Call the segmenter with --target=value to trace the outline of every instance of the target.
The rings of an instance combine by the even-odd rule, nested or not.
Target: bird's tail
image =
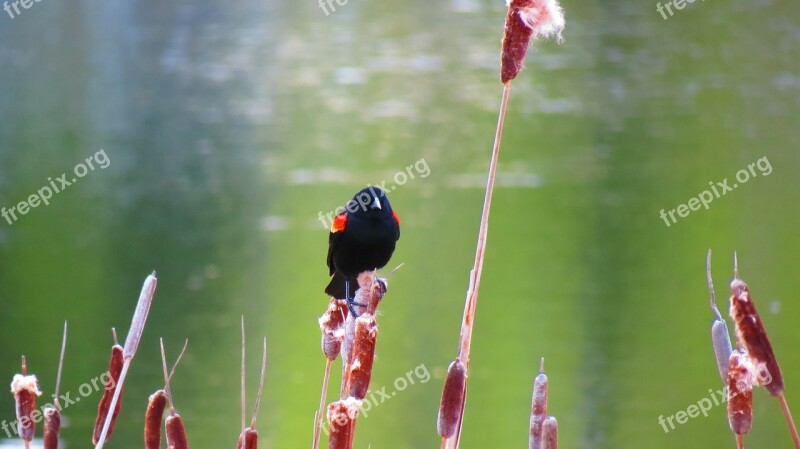
[[[334,274],[329,283],[325,289],[325,293],[337,299],[344,299],[353,297],[358,286],[357,278],[349,278],[345,276],[337,271]],[[349,291],[345,293],[345,283],[347,280],[349,284]]]

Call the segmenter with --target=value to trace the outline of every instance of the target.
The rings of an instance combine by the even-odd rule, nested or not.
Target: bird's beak
[[[382,209],[379,198],[377,197],[376,196],[370,206],[371,209],[376,209],[380,210]]]

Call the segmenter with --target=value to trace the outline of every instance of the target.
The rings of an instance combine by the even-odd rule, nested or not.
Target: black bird
[[[377,187],[368,187],[358,192],[345,206],[345,210],[334,218],[330,231],[327,262],[332,278],[324,292],[338,299],[346,299],[353,314],[354,291],[358,288],[357,277],[361,272],[382,268],[388,263],[395,249],[396,241],[400,238],[399,217],[392,209],[385,192]]]

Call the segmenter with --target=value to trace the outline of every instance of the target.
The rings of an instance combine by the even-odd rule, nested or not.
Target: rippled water
[[[62,320],[71,325],[62,389],[73,392],[106,367],[111,326],[126,330],[143,276],[155,268],[161,281],[141,349],[135,360],[112,446],[139,447],[146,396],[162,385],[157,341],[163,335],[172,359],[187,336],[190,348],[174,379],[174,396],[194,447],[233,446],[239,429],[239,316],[247,320],[249,408],[257,385],[260,336],[269,342],[267,385],[258,427],[266,447],[308,447],[323,369],[316,319],[324,309],[326,229],[319,219],[367,183],[390,185],[392,204],[402,217],[403,235],[391,264],[406,263],[393,278],[382,311],[373,387],[393,392],[395,380],[418,368],[431,374],[373,409],[358,424],[356,448],[437,447],[435,423],[443,373],[455,352],[501,88],[497,75],[503,3],[474,0],[380,3],[350,0],[326,16],[314,1],[239,2],[40,2],[13,19],[0,15],[0,206],[10,208],[103,148],[110,161],[10,224],[0,219],[0,367],[9,382],[23,353],[48,394],[52,392]],[[800,84],[800,9],[795,2],[694,2],[664,21],[653,3],[628,1],[563,4],[568,16],[564,44],[544,43],[529,53],[526,70],[513,82],[475,333],[462,448],[525,447],[532,380],[544,355],[551,385],[549,410],[560,422],[562,447],[733,447],[722,405],[665,433],[657,419],[685,410],[720,387],[708,338],[710,319],[703,266],[706,249],[713,248],[718,300],[724,305],[734,249],[739,251],[741,274],[750,284],[784,371],[789,404],[800,410],[795,254],[800,250],[798,199]],[[773,168],[669,226],[659,216],[765,156]],[[776,402],[759,390],[749,446],[791,446]],[[69,448],[88,444],[97,395],[69,407],[64,438]],[[13,420],[11,394],[0,398],[0,420]]]

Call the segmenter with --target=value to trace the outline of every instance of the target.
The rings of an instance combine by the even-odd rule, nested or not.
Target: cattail
[[[27,368],[25,356],[22,356],[22,373],[14,375],[11,385],[11,391],[14,395],[16,408],[17,428],[19,436],[24,440],[26,449],[34,437],[36,420],[34,415],[41,413],[36,410],[36,397],[42,394],[38,386],[38,382],[36,376],[27,374]]]
[[[145,449],[159,449],[161,442],[161,426],[167,401],[167,397],[165,391],[160,389],[149,397],[148,404],[145,416],[144,439],[145,445]]]
[[[734,279],[731,284],[730,315],[735,324],[738,345],[744,348],[752,363],[754,372],[754,384],[764,386],[770,394],[778,398],[785,419],[796,449],[800,449],[800,436],[795,425],[787,402],[784,393],[784,385],[781,371],[775,356],[768,336],[750,295],[749,286],[738,277],[738,258],[734,255]]]
[[[732,431],[737,435],[746,435],[750,430],[752,422],[752,392],[753,386],[752,382],[753,376],[752,366],[750,360],[745,352],[737,349],[733,351],[729,360],[727,384],[728,388],[728,398],[727,409],[729,424]]]
[[[162,338],[160,341],[163,371],[165,379],[165,386],[164,390],[168,400],[170,408],[170,414],[167,418],[165,424],[165,431],[168,449],[188,449],[188,441],[184,426],[180,415],[175,411],[170,385],[170,377],[167,373],[166,357]]]
[[[558,431],[557,422],[556,418],[550,416],[544,421],[543,426],[543,438],[542,449],[558,449]]]
[[[329,449],[351,449],[354,436],[354,429],[359,409],[361,405],[361,401],[354,398],[348,398],[331,403],[328,407],[327,417],[330,431],[329,438]]]
[[[774,396],[780,396],[784,390],[784,386],[781,372],[765,329],[759,315],[751,298],[749,289],[746,283],[737,277],[731,283],[731,300],[730,315],[735,324],[738,345],[745,348],[756,370],[756,383],[763,386]]]
[[[47,406],[44,410],[44,432],[43,445],[44,449],[57,449],[61,422],[61,415],[57,408]]]
[[[456,360],[449,365],[446,377],[439,409],[437,424],[438,434],[444,438],[451,438],[457,433],[461,415],[463,410],[466,394],[466,388],[467,370],[465,365],[460,360]]]
[[[242,355],[242,370],[241,374],[242,382],[242,414],[243,420],[242,425],[243,429],[237,441],[237,449],[257,449],[258,441],[258,433],[256,429],[256,420],[262,396],[265,377],[266,362],[267,354],[266,338],[264,338],[261,371],[260,381],[253,414],[250,423],[249,427],[244,428],[245,404],[244,386],[245,384],[245,354],[243,350]],[[244,349],[244,332],[242,334],[242,344]],[[244,323],[242,320],[242,330],[244,331]]]
[[[370,383],[373,365],[378,329],[376,321],[372,314],[368,313],[357,318],[355,326],[355,337],[353,347],[353,362],[348,373],[350,388],[350,396],[362,401],[366,394]]]
[[[165,430],[168,449],[188,449],[188,440],[182,420],[181,416],[173,411],[171,411],[170,416],[166,417]]]
[[[710,306],[715,316],[711,329],[712,344],[714,351],[719,374],[723,382],[727,381],[728,362],[732,351],[732,346],[726,322],[721,315],[715,301],[715,296],[713,282],[711,274],[711,250],[709,249],[707,256],[706,271],[710,302]]]
[[[109,412],[116,385],[118,384],[124,362],[124,350],[122,346],[116,344],[113,345],[103,395],[100,400],[93,433],[92,442],[96,445],[99,443],[101,434],[107,417]],[[116,420],[121,408],[121,392],[120,398],[117,402],[114,409],[104,442],[109,440],[113,432]]]
[[[108,409],[112,409],[118,412],[118,404],[121,400],[121,396],[125,380],[132,361],[137,351],[144,329],[157,286],[157,281],[156,274],[154,271],[151,275],[147,276],[142,286],[140,293],[125,343],[123,355],[123,364]],[[102,427],[102,429],[95,445],[95,449],[102,449],[106,440],[108,439],[108,433],[112,430],[112,422],[117,413],[113,413],[109,417],[108,413]]]
[[[541,358],[540,371],[534,380],[530,422],[529,449],[541,449],[543,438],[543,424],[547,417],[547,404],[548,382],[547,376],[544,373],[544,358]]]
[[[323,316],[319,318],[319,325],[322,332],[322,352],[329,360],[334,360],[338,357],[341,350],[342,341],[344,337],[344,330],[343,326],[344,320],[349,312],[345,301],[340,301],[332,297],[327,309]]]
[[[56,385],[54,395],[54,406],[47,405],[44,409],[44,430],[43,445],[44,449],[57,449],[61,423],[60,407],[59,402],[59,396],[62,370],[66,347],[67,333],[67,322],[65,321],[58,367],[57,372]]]
[[[159,449],[161,441],[161,426],[165,409],[168,399],[168,395],[164,389],[159,389],[149,397],[145,417],[144,437],[145,449]],[[182,358],[188,345],[188,339],[187,339],[167,379],[171,379],[177,366]]]
[[[532,37],[546,37],[555,36],[560,40],[565,23],[562,10],[556,0],[507,0],[508,10],[502,44],[501,75],[501,80],[505,85],[515,78],[523,66],[528,47]]]

